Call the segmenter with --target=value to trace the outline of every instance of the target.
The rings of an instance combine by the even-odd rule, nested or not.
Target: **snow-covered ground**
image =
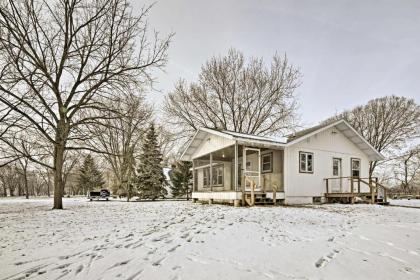
[[[391,199],[390,202],[391,205],[406,206],[415,207],[419,207],[420,209],[420,199],[409,199],[411,200],[405,199]]]
[[[189,202],[89,202],[84,199],[69,199],[64,200],[66,211],[49,210],[52,204],[50,199],[0,199],[0,279],[420,279],[420,209],[363,205],[328,205],[308,207],[270,207],[236,208],[229,206],[193,204]]]

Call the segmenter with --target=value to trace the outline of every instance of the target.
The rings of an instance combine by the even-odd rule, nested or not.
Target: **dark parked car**
[[[98,200],[103,199],[104,199],[108,201],[110,196],[110,192],[106,189],[103,189],[99,191],[90,191],[88,195],[88,200],[89,198],[91,202],[94,199]]]

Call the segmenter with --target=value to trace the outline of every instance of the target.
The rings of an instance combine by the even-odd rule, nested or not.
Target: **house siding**
[[[332,177],[332,162],[333,158],[342,158],[342,177],[351,176],[351,168],[350,164],[351,158],[359,158],[361,161],[360,177],[368,177],[369,161],[365,154],[345,136],[334,128],[329,128],[286,148],[285,153],[285,185],[286,203],[294,204],[299,203],[312,203],[312,197],[323,197],[326,189],[324,178]],[[299,152],[313,152],[313,173],[299,173]],[[348,180],[343,179],[343,187],[349,184]],[[363,186],[361,191],[366,191],[367,186]]]
[[[192,156],[192,158],[196,158],[224,148],[227,147],[231,146],[235,144],[235,141],[230,139],[215,135],[211,135],[207,134],[207,135],[195,152]]]

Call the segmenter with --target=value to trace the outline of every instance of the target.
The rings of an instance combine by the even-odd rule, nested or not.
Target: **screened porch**
[[[283,150],[254,146],[236,145],[232,145],[193,159],[193,188],[194,192],[249,192],[253,186],[255,192],[273,192],[273,189],[279,192],[283,192],[283,169],[284,161]]]

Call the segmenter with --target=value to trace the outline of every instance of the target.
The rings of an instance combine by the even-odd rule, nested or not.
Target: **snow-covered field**
[[[270,207],[236,208],[229,206],[193,204],[189,202],[88,202],[84,199],[64,199],[66,210],[60,211],[49,210],[52,204],[50,199],[0,199],[0,279],[420,279],[420,209],[363,205],[327,205],[302,208],[288,207]]]

